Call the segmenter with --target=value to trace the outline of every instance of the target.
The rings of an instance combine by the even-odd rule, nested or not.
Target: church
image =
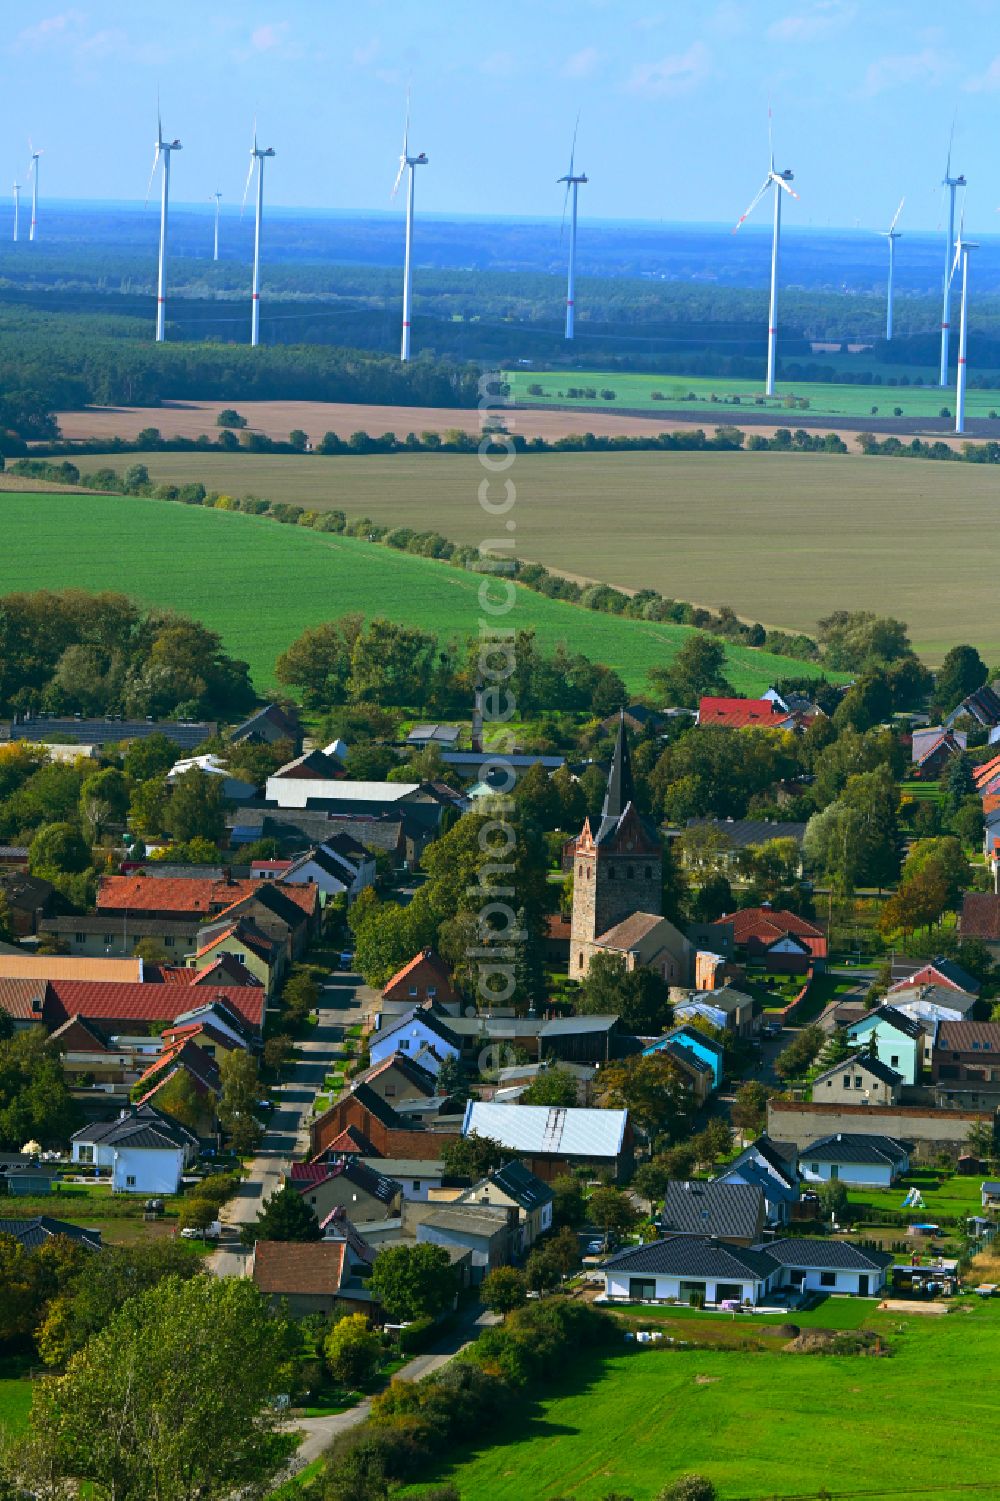
[[[669,985],[689,985],[694,954],[690,943],[670,921],[662,916],[663,846],[657,831],[635,806],[630,752],[623,715],[620,720],[603,809],[594,829],[588,816],[575,845],[573,868],[574,881],[570,944],[570,978],[584,979],[595,952],[621,953],[629,969],[640,967],[655,969]]]

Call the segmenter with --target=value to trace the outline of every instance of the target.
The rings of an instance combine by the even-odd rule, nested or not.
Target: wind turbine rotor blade
[[[737,232],[745,221],[749,218],[758,204],[770,188],[772,179],[769,175],[750,203],[748,207],[740,217],[733,229],[733,233]]]
[[[147,187],[144,203],[144,209],[148,204],[153,182],[160,155],[160,147],[158,142],[154,152],[154,160],[152,165]]]
[[[905,197],[902,197],[895,214],[891,222],[888,233],[892,234],[898,221],[905,201]]]
[[[406,101],[404,121],[404,131],[402,153],[404,160],[409,155],[408,144],[408,140],[410,117],[410,92],[408,88],[406,96]]]
[[[575,158],[575,150],[577,139],[580,116],[579,110],[575,122],[571,146],[571,152],[568,177],[572,178],[574,174]]]
[[[769,100],[768,107],[768,135],[770,169],[773,173],[774,167],[773,134],[773,118],[771,105]]]
[[[241,204],[241,219],[243,216],[245,209],[247,197],[257,161],[256,154],[252,155]]]
[[[405,170],[407,163],[405,155],[400,158],[399,168],[391,191],[391,198],[395,199],[397,192]]]
[[[947,181],[951,175],[951,167],[952,151],[955,128],[956,118],[957,117],[953,116],[949,137],[945,180]]]
[[[562,213],[560,232],[560,242],[562,241],[565,229],[566,216],[572,184],[569,178],[567,178]]]
[[[787,192],[790,196],[796,199],[800,196],[780,174],[775,174],[772,180],[781,188]]]

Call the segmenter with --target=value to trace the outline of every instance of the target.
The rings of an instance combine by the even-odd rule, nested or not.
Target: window
[[[843,1077],[844,1088],[850,1088],[850,1082],[851,1078],[850,1074],[845,1074]]]
[[[79,932],[74,934],[74,941],[79,944],[83,944],[85,941],[85,934]]]
[[[821,1273],[820,1282],[822,1287],[827,1288],[832,1288],[836,1286],[836,1273],[832,1271],[825,1271]]]
[[[102,936],[102,940],[105,945],[111,945],[114,941],[114,934],[106,933]]]
[[[432,998],[436,997],[437,993],[437,986],[428,986],[426,993],[428,998]]]
[[[631,881],[634,877],[634,867],[630,865],[627,869],[627,878]]]
[[[693,1297],[703,1298],[706,1290],[704,1281],[682,1280],[679,1285],[679,1298],[682,1303],[690,1303]]]
[[[134,1175],[126,1175],[125,1183],[127,1187],[135,1187],[136,1183],[136,1179]]]
[[[811,1172],[815,1175],[819,1175],[820,1167],[819,1169],[819,1164],[814,1162],[810,1167]]]
[[[175,944],[175,938],[167,936],[164,940],[164,944],[166,948],[173,948]]]
[[[80,1163],[91,1164],[94,1162],[94,1147],[91,1145],[80,1145],[78,1148],[78,1154],[77,1159]]]
[[[419,1192],[421,1188],[421,1180],[412,1180],[412,1192]]]
[[[718,1305],[724,1301],[742,1302],[744,1294],[742,1285],[717,1282],[715,1292],[715,1301]]]
[[[656,1284],[655,1279],[634,1277],[629,1279],[629,1295],[630,1301],[636,1302],[656,1300]]]
[[[416,997],[418,993],[418,990],[416,986],[409,986],[408,992],[410,996]]]
[[[854,1081],[854,1089],[861,1089],[863,1085],[863,1081],[861,1076],[855,1076]]]
[[[789,1271],[789,1280],[795,1286],[801,1287],[805,1279],[805,1270],[798,1268],[791,1268]]]
[[[890,1066],[894,1067],[898,1067],[899,1061],[898,1055],[892,1055],[890,1058]]]

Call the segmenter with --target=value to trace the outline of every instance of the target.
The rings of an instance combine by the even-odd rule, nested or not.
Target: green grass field
[[[769,625],[813,631],[819,618],[837,608],[880,610],[908,622],[916,648],[933,664],[957,641],[975,643],[992,662],[1000,658],[1000,622],[994,607],[996,569],[992,538],[998,477],[986,466],[813,454],[639,453],[521,455],[510,469],[518,496],[512,515],[516,553],[570,573],[626,587],[653,587],[670,596],[714,607],[729,603],[740,615]],[[475,543],[502,534],[502,523],[488,521],[476,499],[483,472],[472,455],[411,455],[348,457],[152,453],[144,458],[154,481],[181,483],[200,479],[210,488],[238,495],[251,493],[318,509],[335,507],[388,524],[438,530],[456,542]],[[80,457],[80,468],[127,467],[133,455]]]
[[[981,1212],[981,1188],[982,1174],[966,1176],[943,1174],[929,1170],[911,1172],[890,1189],[848,1187],[849,1198],[852,1203],[862,1203],[902,1212],[904,1199],[909,1188],[914,1187],[919,1189],[925,1201],[925,1209],[905,1212],[912,1220],[933,1219],[937,1216],[948,1216],[963,1219]]]
[[[655,375],[625,372],[505,370],[514,401],[525,406],[595,407],[655,413],[683,412],[705,422],[737,422],[741,406],[753,413],[767,412],[795,427],[796,410],[784,407],[785,398],[791,395],[809,399],[802,416],[860,419],[870,416],[875,406],[879,417],[891,417],[898,406],[905,417],[936,418],[944,406],[954,413],[955,399],[954,384],[948,388],[779,381],[776,396],[764,398],[762,380]],[[1000,392],[971,390],[967,394],[967,414],[985,418],[991,410],[1000,410]],[[614,400],[566,397],[569,387],[614,390]],[[543,396],[528,394],[529,385],[542,385]],[[653,391],[661,392],[664,399],[652,399]],[[731,398],[740,397],[738,406]]]
[[[990,1439],[1000,1414],[995,1375],[1000,1348],[1000,1306],[982,1305],[941,1318],[873,1314],[871,1324],[889,1337],[895,1353],[888,1359],[644,1348],[600,1362],[576,1362],[566,1382],[538,1404],[527,1424],[522,1419],[490,1434],[488,1444],[458,1454],[435,1475],[436,1482],[451,1481],[467,1501],[520,1501],[524,1497],[598,1501],[612,1491],[647,1501],[680,1472],[698,1471],[714,1480],[724,1501],[759,1501],[816,1496],[823,1486],[831,1496],[956,1501],[974,1491],[990,1497],[1000,1493],[1000,1460]]]
[[[372,544],[233,513],[128,497],[13,492],[0,494],[4,546],[0,555],[0,593],[67,586],[124,591],[143,601],[187,613],[219,631],[231,652],[250,663],[256,685],[262,690],[273,684],[275,658],[307,627],[354,610],[386,617],[430,631],[443,638],[477,636],[482,612],[478,602],[480,576]],[[502,619],[505,625],[534,629],[541,644],[549,650],[560,642],[620,671],[632,689],[641,690],[650,667],[667,663],[691,633],[684,627],[619,619],[518,589],[515,608]],[[739,692],[761,691],[777,676],[804,671],[803,665],[741,647],[729,647],[727,672]]]

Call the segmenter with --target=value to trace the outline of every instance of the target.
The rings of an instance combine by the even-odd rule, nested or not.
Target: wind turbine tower
[[[260,300],[259,291],[261,238],[263,206],[264,163],[266,159],[275,157],[274,147],[260,148],[257,143],[256,124],[254,120],[250,166],[243,196],[243,209],[254,172],[257,169],[257,181],[252,290],[251,347],[259,345],[259,320]]]
[[[575,277],[576,257],[578,190],[579,185],[588,183],[586,174],[574,174],[575,150],[579,120],[579,115],[574,130],[568,173],[557,181],[566,184],[566,192],[563,207],[563,224],[565,224],[567,206],[571,196],[570,231],[566,307],[565,339],[570,340],[574,339],[575,305]]]
[[[774,188],[772,249],[767,356],[766,395],[774,395],[776,363],[777,307],[780,252],[782,193],[788,193],[793,199],[799,196],[790,185],[794,175],[791,170],[775,171],[770,110],[769,112],[769,138],[770,154],[768,171],[762,185],[746,210],[737,222],[733,232],[737,232],[766,194]]]
[[[13,241],[17,244],[19,237],[19,205],[21,186],[16,180],[13,184],[13,198],[14,204],[13,227]]]
[[[414,209],[415,168],[428,163],[428,158],[424,152],[411,156],[408,144],[410,105],[407,97],[403,144],[397,176],[391,193],[394,199],[404,173],[408,173],[406,215],[401,352],[401,361],[409,361],[411,354],[412,249]]]
[[[221,192],[217,190],[211,197],[209,201],[214,201],[215,205],[214,224],[214,238],[213,261],[218,263],[219,257],[219,222],[220,212]]]
[[[955,434],[963,434],[965,430],[965,405],[967,362],[967,322],[969,275],[969,252],[979,246],[963,239],[964,220],[964,206],[963,208],[948,285],[949,294],[951,289],[951,282],[960,263],[962,270],[959,337],[959,347],[957,365]]]
[[[893,334],[894,260],[895,256],[895,242],[902,234],[895,229],[902,210],[905,199],[901,199],[895,215],[887,232],[881,232],[887,240],[889,257],[887,291],[886,342],[891,341]]]
[[[951,165],[954,128],[953,124],[949,144],[945,178],[942,184],[949,194],[948,228],[945,257],[943,306],[941,328],[941,356],[939,385],[943,388],[948,385],[951,291],[954,269],[952,262],[953,248],[955,241],[955,220],[956,192],[959,187],[965,188],[967,184],[965,175],[952,176]]]
[[[29,155],[28,175],[32,183],[32,202],[29,241],[35,242],[37,229],[39,158],[42,153],[34,149],[32,143],[29,138]]]
[[[161,115],[158,104],[157,115],[157,139],[155,144],[154,159],[147,188],[147,203],[157,166],[162,158],[161,203],[157,285],[156,330],[156,342],[162,342],[165,338],[165,296],[166,286],[165,277],[171,152],[182,149],[181,143],[178,139],[168,142],[163,139]]]

